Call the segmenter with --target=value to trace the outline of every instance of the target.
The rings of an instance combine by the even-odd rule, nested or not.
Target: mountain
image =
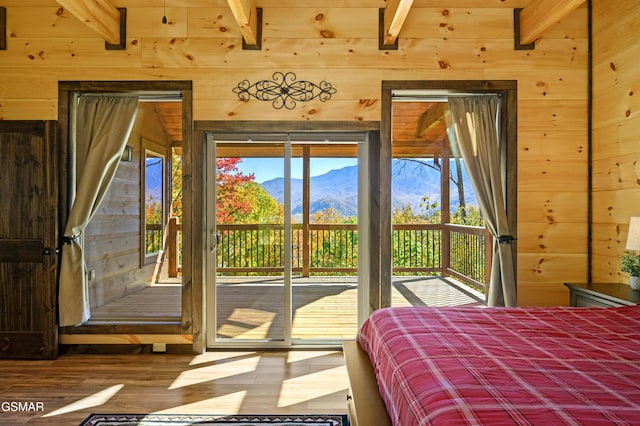
[[[440,205],[440,172],[418,161],[397,159],[392,162],[392,204],[393,208],[404,206],[410,204],[415,212],[421,212],[420,204],[424,196],[428,198],[430,203],[436,202]],[[332,170],[322,175],[312,177],[310,181],[310,214],[333,206],[342,216],[357,216],[357,166],[350,166],[339,169]],[[291,190],[292,214],[297,215],[302,214],[302,179],[291,179]],[[264,189],[275,199],[280,203],[284,203],[284,178],[276,178],[261,183]],[[464,177],[465,198],[468,204],[477,204],[466,173]],[[457,191],[452,191],[451,196],[452,210],[459,204]]]
[[[158,202],[162,200],[163,178],[164,166],[163,164],[164,160],[160,157],[153,157],[149,156],[146,158],[145,175],[145,201],[148,201],[150,198]]]
[[[310,181],[310,214],[333,206],[342,216],[357,216],[357,166],[351,166],[340,169],[332,170],[320,176],[312,177]],[[291,188],[292,215],[302,214],[302,179],[291,179]],[[276,178],[260,184],[279,203],[284,203],[284,178]]]

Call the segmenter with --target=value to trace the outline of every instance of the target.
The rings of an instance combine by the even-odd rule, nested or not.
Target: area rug
[[[93,414],[82,422],[80,426],[157,426],[196,425],[211,424],[219,426],[262,426],[266,425],[277,426],[350,426],[346,415],[233,415],[229,416],[215,415],[145,414]]]

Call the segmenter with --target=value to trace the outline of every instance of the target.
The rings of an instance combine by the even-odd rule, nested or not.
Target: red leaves
[[[239,171],[237,164],[241,162],[241,158],[217,158],[216,162],[216,219],[217,223],[232,223],[240,216],[246,214],[251,210],[251,206],[248,200],[238,196],[241,188],[246,182],[250,182],[254,180],[254,174],[246,175]]]

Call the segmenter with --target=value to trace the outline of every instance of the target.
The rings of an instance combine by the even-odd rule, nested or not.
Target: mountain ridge
[[[411,160],[395,159],[392,164],[392,209],[410,205],[415,213],[422,211],[420,206],[424,197],[428,197],[429,203],[435,202],[440,203],[440,172],[434,168],[424,163]],[[340,214],[347,217],[357,215],[357,185],[358,171],[357,166],[348,166],[339,169],[335,169],[318,176],[310,177],[310,214],[332,207]],[[281,205],[284,201],[284,178],[279,177],[260,183],[267,193]],[[302,179],[291,179],[291,196],[292,214],[297,215],[302,213]],[[468,176],[464,173],[463,178],[466,204],[477,204]],[[457,191],[451,191],[451,207],[454,211],[459,204]]]

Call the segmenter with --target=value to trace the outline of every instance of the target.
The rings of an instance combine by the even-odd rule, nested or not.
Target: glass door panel
[[[207,150],[207,338],[209,346],[254,346],[289,347],[295,345],[339,345],[343,338],[355,338],[359,317],[359,286],[369,283],[358,271],[367,268],[366,244],[359,246],[358,241],[365,241],[367,232],[359,234],[358,223],[369,201],[358,188],[366,179],[357,154],[363,154],[364,134],[352,134],[345,142],[335,143],[325,135],[262,134],[258,135],[208,135]]]
[[[292,196],[292,219],[299,229],[299,244],[303,249],[302,263],[292,283],[293,313],[292,338],[302,341],[338,341],[356,336],[357,326],[358,248],[358,168],[357,145],[310,145],[293,146],[293,152],[300,152],[303,157],[294,159],[302,164],[292,168],[292,182],[300,182],[302,187],[299,200]],[[351,153],[351,157],[341,156],[323,157],[329,149],[333,152]]]
[[[285,193],[285,164],[283,143],[246,143],[242,150],[235,149],[237,142],[217,142],[215,161],[215,187],[216,193],[215,224],[217,239],[216,260],[215,295],[216,341],[254,341],[285,342],[285,326],[289,316],[285,313],[286,275],[285,270],[288,266],[286,243],[291,238],[286,235],[282,205]],[[265,156],[258,159],[244,156],[263,151]],[[275,198],[268,194],[278,194]]]
[[[338,144],[318,141],[299,145],[293,144],[292,188],[300,187],[299,191],[292,190],[292,220],[294,224],[294,246],[302,248],[298,266],[292,281],[293,320],[292,327],[292,339],[297,342],[338,342],[345,338],[353,338],[357,332],[358,244],[358,143]]]

